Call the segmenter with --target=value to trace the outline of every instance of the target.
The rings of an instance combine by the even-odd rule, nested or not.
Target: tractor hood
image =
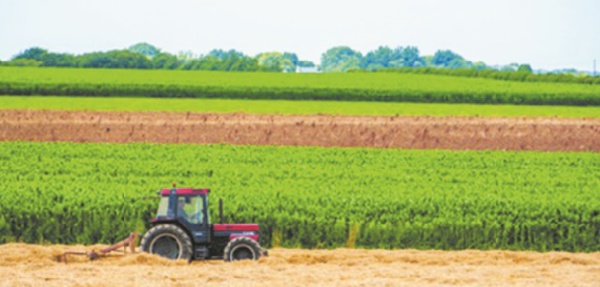
[[[238,237],[248,237],[258,242],[259,236],[258,232],[259,230],[259,224],[213,224],[214,235],[218,237],[226,237],[232,240]]]
[[[213,224],[213,227],[214,231],[258,231],[259,229],[259,225],[257,224]]]

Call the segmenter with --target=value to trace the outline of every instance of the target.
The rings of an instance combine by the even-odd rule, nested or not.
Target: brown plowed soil
[[[217,143],[264,145],[320,146],[398,148],[476,150],[489,149],[563,151],[600,151],[600,119],[532,118],[521,118],[397,116],[341,116],[321,115],[301,116],[279,115],[175,113],[171,112],[111,112],[0,110],[0,140],[98,142],[117,142],[198,143],[202,144]]]
[[[145,253],[132,255],[113,254],[90,263],[85,257],[71,256],[68,264],[56,262],[55,256],[66,251],[89,251],[93,247],[52,245],[48,246],[20,244],[0,244],[0,286],[203,286],[207,285],[218,286],[598,286],[600,275],[600,253],[589,254],[556,252],[545,253],[500,251],[428,251],[406,250],[368,250],[352,249],[320,250],[276,249],[270,250],[270,256],[256,261],[226,263],[221,260],[196,261],[189,264],[184,261],[171,261]]]

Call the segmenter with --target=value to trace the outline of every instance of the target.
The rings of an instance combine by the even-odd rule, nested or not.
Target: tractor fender
[[[230,241],[240,237],[247,237],[252,239],[253,240],[258,242],[258,238],[259,238],[258,234],[257,234],[253,232],[239,232],[237,233],[233,233],[231,234],[229,239]]]

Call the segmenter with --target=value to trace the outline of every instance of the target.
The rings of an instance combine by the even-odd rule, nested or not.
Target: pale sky
[[[81,53],[125,48],[139,42],[148,42],[170,53],[189,50],[196,54],[205,54],[214,48],[235,49],[252,56],[260,52],[277,51],[296,52],[301,59],[319,63],[321,54],[333,46],[345,45],[365,53],[382,45],[393,47],[410,45],[419,47],[421,55],[430,55],[439,49],[451,49],[471,61],[483,61],[490,65],[508,64],[512,62],[529,63],[536,69],[574,68],[591,71],[596,58],[600,69],[600,0],[437,0],[389,1],[377,0],[363,1],[311,0],[295,1],[273,0],[232,1],[172,0],[165,1],[115,0],[0,0],[0,60],[7,60],[29,47],[38,46],[54,52]]]

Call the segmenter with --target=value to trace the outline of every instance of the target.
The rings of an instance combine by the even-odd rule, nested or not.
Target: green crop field
[[[425,103],[401,103],[318,101],[260,100],[218,99],[176,99],[154,98],[125,98],[44,96],[0,96],[0,109],[34,109],[67,110],[118,111],[182,111],[220,113],[229,113],[233,112],[267,114],[323,114],[346,115],[398,115],[417,116],[421,115],[436,116],[549,116],[578,118],[576,117],[600,117],[600,106],[581,107],[575,106],[538,106],[516,105],[461,104]]]
[[[513,82],[479,78],[467,78],[437,75],[400,74],[396,73],[345,73],[311,74],[260,73],[188,71],[154,70],[123,70],[44,68],[0,67],[0,94],[9,95],[56,95],[79,96],[129,96],[152,97],[227,98],[308,100],[369,101],[405,102],[476,103],[503,104],[558,105],[600,105],[600,85],[535,82]]]
[[[211,201],[224,198],[226,218],[231,222],[256,222],[261,224],[262,244],[301,247],[334,247],[350,245],[372,248],[498,249],[539,250],[600,251],[600,153],[496,152],[330,148],[268,147],[211,145],[99,144],[1,142],[0,147],[0,241],[75,243],[113,242],[134,230],[143,232],[156,209],[157,199],[144,198],[175,181],[181,186],[212,188]],[[212,217],[216,218],[217,207],[213,204]]]

